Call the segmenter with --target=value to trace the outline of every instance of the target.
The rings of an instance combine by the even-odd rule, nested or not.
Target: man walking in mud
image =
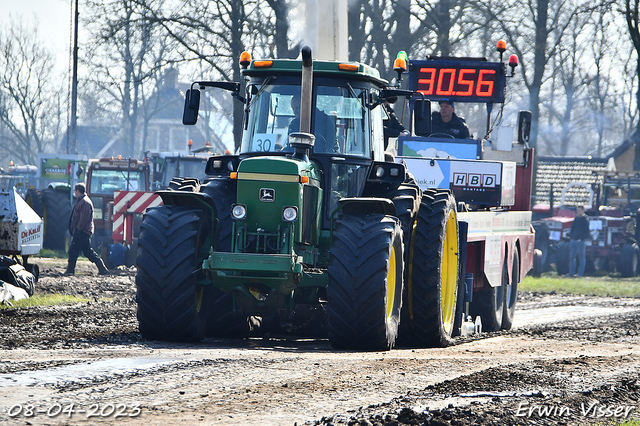
[[[78,256],[82,253],[92,262],[98,267],[99,275],[109,275],[109,272],[104,263],[91,246],[91,237],[94,231],[94,225],[93,218],[94,210],[92,202],[86,194],[86,189],[84,183],[79,183],[74,186],[74,195],[77,200],[70,217],[69,226],[69,230],[73,238],[69,250],[69,256],[67,268],[64,274],[69,275],[75,274],[75,267]]]

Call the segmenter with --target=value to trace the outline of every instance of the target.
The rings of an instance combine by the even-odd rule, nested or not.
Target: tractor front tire
[[[256,332],[262,319],[245,315],[235,308],[233,295],[213,288],[210,296],[211,306],[206,333],[207,337],[234,338],[241,338],[249,336],[252,332]],[[201,187],[201,191],[209,195],[214,201],[216,208],[218,233],[212,237],[212,244],[215,251],[220,252],[230,252],[233,223],[231,216],[231,206],[236,202],[236,181],[220,179],[209,182]]]
[[[136,279],[137,291],[136,298],[138,306],[137,316],[142,337],[149,340],[158,340],[196,342],[201,340],[204,336],[209,306],[207,302],[210,288],[198,284],[196,271],[199,267],[198,256],[199,249],[209,233],[208,221],[200,210],[188,207],[164,205],[148,209],[143,219],[138,243],[137,272]]]
[[[409,278],[407,288],[407,296],[410,322],[412,334],[411,343],[423,347],[444,347],[452,344],[452,340],[459,287],[458,230],[455,198],[450,192],[439,190],[427,190],[423,195],[410,248]]]
[[[333,236],[333,242],[330,252],[331,258],[328,269],[329,281],[327,289],[327,316],[330,342],[334,348],[354,350],[388,350],[394,346],[397,337],[402,301],[403,275],[403,252],[402,231],[397,218],[376,214],[367,215],[345,215],[337,220]]]
[[[630,244],[625,244],[622,249],[620,253],[619,266],[619,270],[622,277],[633,277],[639,275],[639,271],[640,251],[637,243]]]
[[[558,246],[556,253],[556,268],[558,276],[566,275],[570,272],[570,246],[568,242],[562,241]]]

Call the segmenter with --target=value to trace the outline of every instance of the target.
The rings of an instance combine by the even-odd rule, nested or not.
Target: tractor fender
[[[201,209],[210,212],[212,220],[218,217],[218,214],[215,203],[212,197],[205,193],[199,192],[194,192],[170,190],[162,190],[154,192],[161,197],[164,205],[186,206]]]
[[[394,203],[387,198],[361,197],[355,198],[343,198],[339,200],[337,209],[332,214],[332,218],[337,212],[341,211],[346,214],[360,214],[364,213],[381,214],[396,217],[396,209]]]

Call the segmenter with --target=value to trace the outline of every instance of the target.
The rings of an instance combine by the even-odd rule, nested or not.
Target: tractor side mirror
[[[425,99],[416,99],[414,102],[413,118],[414,122],[414,133],[419,136],[427,137],[432,133],[431,118],[431,108],[430,101]]]
[[[518,114],[518,135],[517,142],[523,144],[528,145],[530,138],[531,125],[532,119],[532,115],[530,111],[520,111]]]
[[[200,90],[196,89],[189,89],[186,93],[185,99],[185,103],[183,115],[183,121],[182,119],[184,125],[195,125],[197,121],[199,111],[200,95]]]

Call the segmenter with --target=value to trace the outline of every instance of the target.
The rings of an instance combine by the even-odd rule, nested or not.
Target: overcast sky
[[[69,61],[70,27],[71,9],[71,0],[0,0],[0,24],[3,30],[14,20],[22,18],[24,23],[32,25],[36,19],[38,23],[38,36],[53,52],[57,58],[57,66],[61,71],[67,69]]]

